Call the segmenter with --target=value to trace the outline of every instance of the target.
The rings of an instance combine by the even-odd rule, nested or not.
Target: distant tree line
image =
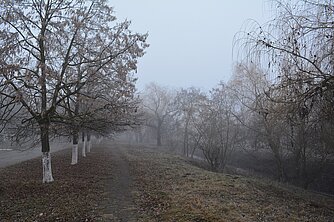
[[[269,175],[282,182],[289,182],[307,188],[322,180],[333,185],[334,181],[333,177],[334,147],[334,10],[334,3],[330,0],[314,1],[299,0],[295,1],[273,1],[273,8],[277,10],[277,17],[263,26],[254,24],[250,30],[238,33],[235,40],[235,50],[239,61],[236,65],[231,79],[227,84],[221,83],[207,93],[195,88],[173,90],[151,83],[142,94],[142,107],[146,117],[146,127],[136,130],[142,140],[156,138],[157,145],[164,145],[172,147],[186,156],[201,155],[209,164],[213,170],[223,170],[228,164],[233,162],[238,166],[248,165],[244,162],[235,162],[237,155],[249,156],[244,161],[252,157],[257,160],[253,166],[262,164]],[[264,164],[269,160],[269,165]]]

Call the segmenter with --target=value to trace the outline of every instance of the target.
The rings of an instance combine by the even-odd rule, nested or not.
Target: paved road
[[[4,146],[0,146],[0,168],[1,168],[15,164],[28,160],[42,156],[41,155],[41,148],[39,147],[34,148],[26,151],[10,150],[7,148],[2,147]],[[58,143],[52,143],[51,146],[51,152],[54,152],[68,148],[70,148],[70,143],[66,142],[60,142]]]

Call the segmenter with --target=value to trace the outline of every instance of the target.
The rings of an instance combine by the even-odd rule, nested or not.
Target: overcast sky
[[[140,91],[148,82],[155,82],[162,85],[185,88],[193,86],[208,90],[216,85],[221,80],[226,81],[230,78],[233,64],[232,57],[232,44],[235,33],[239,31],[245,22],[249,19],[254,19],[262,23],[268,20],[266,13],[267,6],[264,0],[109,0],[116,13],[116,17],[121,20],[127,19],[132,21],[131,29],[137,32],[144,33],[149,32],[148,42],[151,46],[147,49],[147,53],[139,62],[139,66],[137,76],[139,79],[137,85]]]

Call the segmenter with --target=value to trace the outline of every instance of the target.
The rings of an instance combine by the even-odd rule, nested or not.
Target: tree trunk
[[[162,145],[161,142],[161,130],[162,129],[158,128],[157,133],[157,146],[161,146]]]
[[[285,176],[284,169],[281,158],[275,157],[276,158],[277,174],[277,180],[280,182],[285,182]]]
[[[54,181],[52,174],[51,161],[51,157],[50,152],[43,152],[42,160],[43,170],[43,183],[49,183]]]
[[[269,145],[274,155],[275,160],[277,169],[277,180],[280,182],[284,182],[285,178],[284,168],[281,155],[280,153],[280,149],[279,145],[275,145],[279,143],[275,143],[271,140],[273,139],[269,139]]]
[[[42,152],[43,153],[42,158],[43,178],[43,183],[49,183],[54,181],[52,174],[51,161],[50,149],[49,138],[49,124],[47,123],[42,123],[40,127],[41,132]]]
[[[183,148],[183,152],[184,156],[188,157],[189,156],[188,145],[189,142],[187,141],[189,141],[188,136],[188,123],[189,125],[188,121],[189,123],[188,118],[186,121],[184,135]]]
[[[73,140],[72,153],[72,160],[71,165],[74,165],[78,163],[78,136],[79,138],[78,132],[75,132],[73,136]]]
[[[196,148],[194,147],[191,152],[191,156],[190,156],[193,160],[194,156],[194,153]]]
[[[91,151],[91,134],[89,133],[87,133],[87,152],[90,153]]]
[[[82,140],[83,144],[82,147],[82,156],[85,157],[86,157],[86,143],[85,134],[86,133],[82,132]]]
[[[161,140],[161,130],[162,124],[159,120],[157,130],[157,146],[161,146],[162,145]]]

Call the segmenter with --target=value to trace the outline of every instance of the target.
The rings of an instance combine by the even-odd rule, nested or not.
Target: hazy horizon
[[[127,19],[132,21],[131,30],[141,33],[149,33],[148,42],[150,45],[145,56],[139,60],[138,71],[137,75],[138,79],[137,86],[141,91],[148,82],[155,82],[159,84],[179,88],[186,88],[192,86],[198,87],[204,90],[208,90],[216,85],[222,80],[226,82],[231,76],[233,63],[232,58],[232,45],[234,35],[240,30],[247,20],[252,19],[262,23],[268,20],[265,15],[266,5],[267,1],[263,0],[246,1],[244,0],[226,1],[214,0],[207,1],[199,0],[192,1],[188,0],[178,1],[174,0],[170,1],[160,1],[146,0],[142,1],[126,0],[115,0],[109,2],[114,8],[118,22]]]

